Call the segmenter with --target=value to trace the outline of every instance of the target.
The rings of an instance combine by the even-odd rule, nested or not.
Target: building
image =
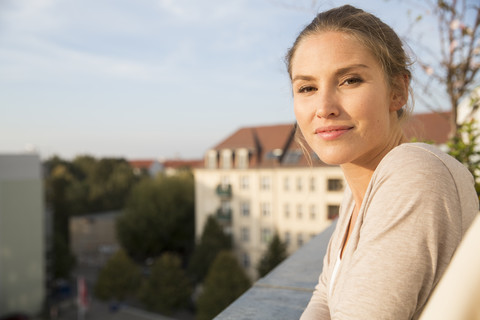
[[[342,171],[339,166],[331,166],[321,162],[315,154],[297,143],[295,137],[295,124],[278,125],[241,128],[205,153],[204,166],[194,170],[195,180],[195,196],[196,238],[200,237],[208,215],[215,215],[225,231],[232,236],[235,253],[253,280],[257,277],[256,267],[274,233],[278,233],[280,237],[287,245],[288,252],[292,253],[331,224],[332,220],[337,217],[345,183]],[[446,142],[449,130],[448,114],[418,114],[407,121],[405,130],[408,137],[442,144]]]
[[[116,234],[116,220],[122,211],[111,211],[71,217],[69,220],[69,232],[71,239],[71,250],[77,260],[77,264],[84,266],[100,267],[104,265],[110,256],[120,248]]]
[[[46,286],[45,265],[45,220],[43,192],[43,183],[40,159],[36,154],[0,154],[0,317],[8,313],[19,312],[31,315],[37,315],[41,312],[45,300]]]
[[[293,252],[311,238],[328,226],[338,213],[344,184],[343,175],[339,167],[326,165],[313,156],[311,167],[300,146],[294,141],[295,126],[291,124],[282,125],[242,128],[213,148],[206,152],[204,168],[196,168],[195,176],[196,236],[200,236],[208,216],[214,214],[232,237],[238,257],[252,278],[256,278],[256,265],[266,249],[271,238],[276,231],[287,244],[289,253]]]
[[[203,165],[203,161],[202,159],[196,160],[187,160],[176,159],[172,160],[166,160],[162,162],[164,168],[164,172],[167,176],[171,176],[176,174],[180,171],[184,169],[193,169],[204,166]]]
[[[135,174],[138,175],[144,174],[149,176],[154,177],[160,173],[170,176],[176,174],[180,170],[187,168],[192,169],[203,165],[203,160],[183,160],[179,159],[171,160],[157,160],[145,159],[143,160],[130,160],[128,161],[130,165],[133,169]]]
[[[141,159],[143,160],[132,160],[128,161],[130,165],[133,169],[135,175],[147,175],[153,177],[157,175],[158,173],[163,171],[163,165],[157,160],[145,159]]]

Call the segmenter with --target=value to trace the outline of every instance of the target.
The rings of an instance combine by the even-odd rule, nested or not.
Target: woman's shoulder
[[[471,174],[465,166],[449,155],[434,146],[423,143],[405,143],[391,150],[384,158],[378,166],[372,178],[372,187],[389,186],[396,189],[400,188],[416,190],[418,192],[427,192],[440,189],[444,189],[444,191],[459,193],[459,195],[466,194],[470,194],[473,189],[473,178]]]
[[[459,176],[457,178],[472,179],[471,175],[468,171],[467,168],[451,156],[440,150],[438,147],[424,143],[404,143],[393,149],[387,154],[378,166],[379,171],[392,171],[399,172],[405,175],[416,174],[428,175],[429,173],[433,175],[442,174],[447,174],[452,175],[452,178]]]

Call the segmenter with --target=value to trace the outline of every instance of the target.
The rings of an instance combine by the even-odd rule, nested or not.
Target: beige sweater
[[[347,188],[341,208],[339,220],[327,250],[321,275],[310,301],[300,320],[321,319],[347,320],[352,319],[418,319],[432,291],[444,272],[465,232],[478,212],[478,199],[474,190],[472,177],[466,168],[454,159],[430,145],[419,143],[408,143],[395,148],[385,156],[375,171],[368,187],[355,225],[344,252],[334,283],[330,286],[333,269],[341,247],[354,205],[351,193]]]

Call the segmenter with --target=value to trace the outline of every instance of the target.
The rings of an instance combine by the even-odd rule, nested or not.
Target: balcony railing
[[[312,294],[314,287],[318,281],[318,277],[322,270],[323,262],[323,256],[325,255],[330,237],[335,227],[336,221],[331,226],[310,241],[283,262],[265,277],[259,280],[244,294],[234,302],[215,318],[215,320],[256,320],[299,319],[309,300]]]
[[[220,184],[216,187],[216,194],[219,196],[223,198],[231,198],[232,196],[232,188],[231,184],[224,185]]]
[[[226,223],[230,224],[232,221],[232,210],[230,209],[225,209],[219,208],[221,209],[217,209],[216,213],[216,217],[218,221],[222,223]]]

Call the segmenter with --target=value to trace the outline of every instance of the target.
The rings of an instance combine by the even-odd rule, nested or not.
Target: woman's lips
[[[315,134],[324,140],[329,141],[334,140],[346,133],[354,127],[348,126],[328,126],[326,127],[322,127],[318,128],[315,130]]]

